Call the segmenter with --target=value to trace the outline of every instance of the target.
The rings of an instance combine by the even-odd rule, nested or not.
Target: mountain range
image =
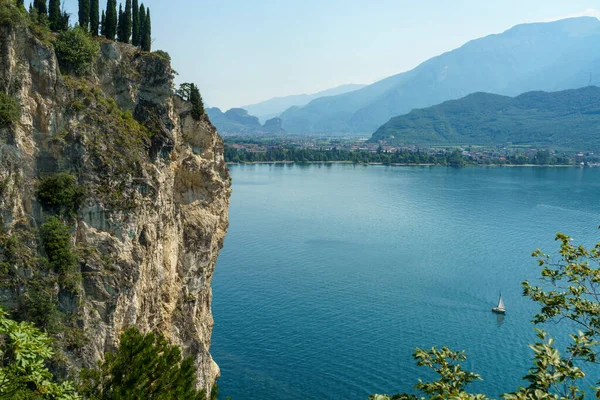
[[[307,104],[311,101],[318,98],[339,95],[360,89],[366,86],[361,84],[346,84],[312,94],[302,94],[279,97],[272,98],[258,103],[240,107],[248,111],[249,114],[257,116],[261,122],[265,122],[267,120],[278,116],[287,109],[294,106],[303,106]]]
[[[427,107],[448,100],[460,98],[474,92],[486,92],[512,96],[534,90],[555,91],[582,87],[600,81],[596,76],[600,71],[600,21],[592,17],[579,17],[550,22],[518,25],[500,34],[495,34],[471,41],[459,48],[427,60],[412,70],[389,77],[358,90],[334,96],[320,97],[303,106],[293,106],[280,115],[288,133],[343,133],[370,134],[393,117],[407,113],[416,108]]]
[[[250,115],[247,110],[240,108],[233,108],[223,113],[219,108],[214,107],[212,108],[207,108],[206,112],[210,120],[220,133],[225,134],[284,134],[282,120],[276,117],[268,120],[263,125],[256,116]]]
[[[558,148],[569,150],[600,150],[600,88],[592,86],[582,88],[549,93],[540,91],[530,92],[514,97],[479,92],[467,96],[461,99],[448,101],[438,105],[422,109],[416,109],[407,114],[393,118],[376,131],[370,141],[385,141],[391,144],[450,145],[491,145],[511,143],[517,145],[529,145]]]

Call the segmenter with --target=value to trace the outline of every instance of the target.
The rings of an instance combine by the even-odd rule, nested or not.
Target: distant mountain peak
[[[366,86],[361,84],[346,84],[311,94],[299,94],[275,97],[252,105],[243,106],[250,114],[255,115],[262,121],[279,115],[290,107],[299,106],[303,106],[307,104],[312,100],[319,97],[332,96],[350,92],[360,89]]]
[[[540,22],[517,25],[503,32],[472,40],[458,48],[427,60],[412,70],[392,76],[355,91],[339,95],[315,99],[301,108],[288,109],[280,115],[289,133],[349,133],[362,134],[371,133],[391,118],[408,112],[413,109],[430,106],[448,100],[460,98],[474,92],[485,92],[513,96],[533,90],[555,91],[585,86],[590,83],[590,73],[592,83],[600,83],[600,20],[583,16],[548,22]]]

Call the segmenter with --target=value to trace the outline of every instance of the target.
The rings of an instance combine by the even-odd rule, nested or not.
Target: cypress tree
[[[79,26],[87,32],[88,30],[89,32],[90,16],[90,0],[78,0],[79,6],[78,16],[79,18]]]
[[[49,25],[51,30],[55,32],[61,31],[63,25],[62,20],[63,16],[60,7],[60,0],[49,0]]]
[[[124,19],[123,26],[123,43],[130,43],[130,39],[132,32],[132,7],[131,0],[126,0],[125,10],[123,15]]]
[[[132,44],[136,46],[140,45],[139,44],[140,28],[140,10],[138,4],[138,0],[133,0],[132,11]]]
[[[106,16],[104,10],[102,10],[101,23],[101,34],[102,36],[106,36]]]
[[[151,9],[147,8],[146,13],[146,20],[143,26],[143,33],[141,43],[141,47],[143,51],[151,51],[151,23],[150,10]]]
[[[93,37],[94,36],[98,36],[99,26],[100,21],[99,18],[99,0],[90,0],[90,31]]]
[[[59,31],[67,31],[69,28],[69,24],[70,14],[65,11],[62,11],[61,15]]]
[[[107,39],[114,40],[116,36],[117,32],[117,17],[116,0],[108,0],[107,5],[105,21],[106,23],[105,36]]]
[[[45,15],[46,17],[48,13],[47,4],[46,0],[34,0],[34,8],[37,9],[38,15],[40,19],[41,21]]]
[[[144,26],[146,22],[146,16],[144,4],[142,3],[140,7],[139,16],[139,21],[140,21],[139,25],[138,46],[141,46],[142,38],[144,30]]]
[[[190,93],[189,100],[192,104],[191,115],[193,119],[198,120],[204,115],[205,111],[201,95],[197,86],[192,83],[190,87]]]
[[[18,7],[25,8],[24,4],[24,0],[17,0],[17,2],[16,2]]]
[[[124,42],[124,15],[122,7],[122,4],[120,4],[119,7],[118,19],[117,28],[117,41],[122,42]]]

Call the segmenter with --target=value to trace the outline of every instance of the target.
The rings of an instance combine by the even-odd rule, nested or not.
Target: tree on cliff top
[[[100,21],[99,0],[91,0],[90,3],[90,31],[93,37],[94,36],[98,36]]]
[[[90,17],[90,0],[78,0],[78,19],[79,25],[83,30],[87,32],[89,31]]]
[[[195,120],[199,120],[205,113],[203,102],[200,92],[198,88],[195,84],[191,84],[189,99],[192,105],[191,115]]]
[[[117,21],[117,33],[116,38],[117,36],[117,41],[122,42],[124,41],[123,37],[124,33],[123,34],[124,15],[122,7],[122,4],[119,4],[118,18]]]
[[[541,310],[533,319],[534,325],[553,320],[560,321],[564,319],[572,321],[579,330],[569,336],[571,341],[562,354],[556,348],[553,340],[542,329],[536,329],[538,341],[528,346],[534,351],[533,363],[528,375],[523,378],[528,384],[502,396],[506,400],[546,399],[551,400],[565,399],[582,400],[585,396],[580,380],[585,377],[584,369],[598,362],[600,339],[600,242],[589,250],[581,246],[572,246],[570,237],[559,233],[555,239],[561,243],[559,253],[561,258],[556,261],[549,255],[538,249],[533,254],[542,269],[541,280],[547,287],[533,286],[527,280],[523,284],[523,293],[541,306]],[[460,362],[465,360],[464,353],[458,353],[445,348],[441,350],[433,348],[427,351],[417,349],[414,355],[418,365],[431,368],[439,376],[439,380],[432,382],[419,382],[415,387],[431,399],[488,399],[484,394],[469,394],[465,388],[470,382],[481,379],[479,375],[462,370]],[[416,395],[403,393],[392,396],[384,395],[372,395],[370,399],[375,400],[418,399]],[[594,389],[596,398],[600,398],[600,381]]]
[[[151,24],[150,9],[146,8],[145,20],[141,28],[142,29],[141,34],[141,40],[140,45],[142,50],[147,51],[151,51]]]
[[[140,41],[140,9],[138,4],[138,0],[133,0],[132,7],[132,43],[134,46],[138,46]]]
[[[48,12],[47,4],[46,0],[34,0],[33,4],[33,8],[37,11],[39,20],[41,22],[47,21],[46,20]]]
[[[123,15],[124,19],[122,28],[123,30],[123,43],[129,43],[132,32],[132,7],[131,0],[126,0],[125,10]]]
[[[117,13],[116,0],[107,0],[106,12],[105,23],[105,27],[103,26],[104,31],[106,39],[114,40],[116,36],[117,32],[117,28],[118,20]]]
[[[121,335],[119,349],[114,353],[107,353],[103,362],[99,363],[98,368],[93,370],[87,369],[82,370],[80,392],[90,399],[98,400],[119,399],[175,399],[206,400],[206,392],[195,390],[196,370],[192,357],[183,358],[179,347],[169,344],[162,335],[156,335],[152,333],[142,334],[135,328],[130,328]]]

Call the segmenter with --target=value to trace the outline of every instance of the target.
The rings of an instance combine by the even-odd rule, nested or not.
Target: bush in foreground
[[[103,362],[99,363],[98,368],[93,370],[82,370],[80,392],[88,398],[97,400],[120,399],[173,399],[206,400],[206,392],[195,390],[196,374],[194,362],[191,357],[183,358],[179,347],[169,344],[163,336],[158,336],[152,333],[142,334],[135,328],[130,328],[121,335],[119,349],[114,353],[107,353]]]
[[[542,269],[541,280],[546,286],[533,286],[527,281],[523,282],[524,294],[541,306],[540,312],[534,316],[533,324],[540,324],[548,321],[568,319],[581,329],[570,335],[571,342],[562,353],[555,347],[554,341],[547,333],[540,329],[536,329],[538,340],[529,346],[534,352],[533,362],[528,375],[523,378],[528,386],[517,388],[514,392],[501,395],[505,400],[548,399],[556,400],[561,399],[583,400],[585,396],[580,380],[586,376],[584,369],[598,363],[600,339],[600,243],[590,250],[582,246],[572,246],[570,237],[559,233],[555,239],[561,243],[559,253],[561,258],[556,261],[549,255],[538,249],[533,253]],[[418,348],[413,356],[417,361],[417,365],[431,368],[440,378],[435,382],[420,382],[414,387],[430,399],[489,399],[483,394],[469,394],[465,389],[470,382],[482,379],[479,375],[463,370],[460,363],[466,359],[463,353],[455,352],[445,347],[440,350],[436,348],[425,351]],[[394,395],[371,395],[370,400],[385,400],[418,399],[414,394],[403,393]],[[600,398],[600,382],[592,389],[596,398]]]
[[[80,398],[75,391],[74,385],[70,382],[57,383],[45,364],[52,356],[53,352],[50,345],[51,340],[31,323],[14,321],[7,318],[7,313],[0,308],[0,399],[31,399],[76,400]]]

